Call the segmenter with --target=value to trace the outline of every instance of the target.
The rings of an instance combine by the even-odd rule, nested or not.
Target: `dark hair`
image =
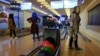
[[[78,13],[76,11],[78,7],[79,7],[80,10],[80,7],[78,6],[76,6],[72,9],[74,9],[72,13]]]
[[[14,19],[14,15],[13,14],[9,14],[9,19]]]

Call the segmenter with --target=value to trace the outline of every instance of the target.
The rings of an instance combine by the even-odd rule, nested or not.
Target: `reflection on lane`
[[[14,40],[9,39],[0,41],[0,56],[18,56],[22,54],[24,54],[28,52],[39,45],[40,43],[40,41],[33,42],[32,36],[30,35],[27,36],[19,38],[16,40],[12,39]]]

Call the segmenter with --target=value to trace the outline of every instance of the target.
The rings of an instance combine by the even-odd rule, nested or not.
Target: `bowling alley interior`
[[[100,0],[0,0],[0,56],[100,56]]]

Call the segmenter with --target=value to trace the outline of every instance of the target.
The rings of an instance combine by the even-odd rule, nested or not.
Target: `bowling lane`
[[[41,41],[39,41],[33,42],[32,35],[26,35],[28,36],[21,37],[16,40],[9,40],[11,39],[7,36],[6,40],[5,38],[1,39],[0,40],[0,56],[15,56],[24,55],[28,53],[35,48],[41,44]],[[63,33],[63,29],[61,29],[61,33]],[[21,36],[23,34],[22,32]],[[44,33],[40,34],[41,35]],[[19,34],[20,36],[20,33]]]
[[[83,40],[79,34],[79,37],[78,42],[79,40],[78,44],[79,42],[79,47],[83,49],[84,50],[80,50],[68,49],[69,40],[69,36],[68,35],[68,39],[61,42],[61,49],[60,56],[100,56],[100,48],[92,42],[84,41],[84,38]]]
[[[0,41],[0,56],[17,56],[28,53],[29,52],[35,48],[35,47],[40,46],[38,45],[42,42],[40,41],[33,42],[32,37],[32,35],[27,35],[29,36],[26,36],[19,38],[16,40],[10,40],[10,38],[5,39],[5,40]]]
[[[63,40],[62,39],[64,39],[66,33],[65,29],[61,29],[60,32],[61,36],[61,43]],[[39,54],[40,50],[38,51],[33,55],[31,56],[37,56]]]

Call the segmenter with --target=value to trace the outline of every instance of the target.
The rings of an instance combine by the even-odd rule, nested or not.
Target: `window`
[[[88,12],[89,16],[88,23],[88,25],[93,25],[98,26],[99,25],[100,27],[100,4],[99,4],[96,6]]]

